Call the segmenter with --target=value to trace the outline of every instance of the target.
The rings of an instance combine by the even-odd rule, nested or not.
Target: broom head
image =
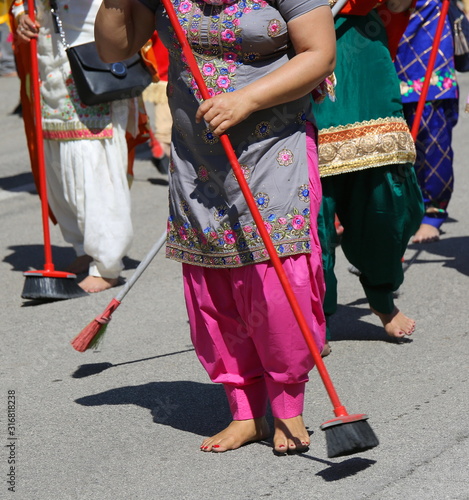
[[[89,295],[75,281],[76,276],[75,274],[58,271],[36,270],[38,271],[28,271],[24,273],[25,281],[21,297],[24,299],[51,301],[56,300],[63,300],[82,297]]]
[[[120,305],[120,302],[114,298],[109,304],[103,313],[97,317],[84,328],[71,342],[72,347],[80,353],[92,348],[97,349],[104,336],[108,324],[112,318],[112,314],[116,308]]]
[[[327,453],[329,458],[344,456],[362,452],[378,446],[379,442],[367,420],[369,416],[362,414],[350,415],[342,416],[326,422],[321,425],[321,429],[326,432]]]

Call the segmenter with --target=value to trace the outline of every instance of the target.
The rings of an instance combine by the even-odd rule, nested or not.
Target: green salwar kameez
[[[326,315],[334,314],[337,306],[337,282],[334,271],[337,236],[334,220],[336,213],[344,229],[340,244],[348,261],[360,271],[360,279],[370,306],[381,313],[388,314],[394,310],[393,293],[403,282],[402,258],[411,235],[418,229],[423,213],[422,198],[413,168],[415,157],[414,144],[403,115],[398,78],[388,49],[385,29],[377,13],[373,11],[365,16],[339,16],[335,22],[337,37],[336,102],[325,101],[314,106],[314,110],[319,130],[319,158],[323,197],[318,223],[326,282],[326,296],[324,306]]]

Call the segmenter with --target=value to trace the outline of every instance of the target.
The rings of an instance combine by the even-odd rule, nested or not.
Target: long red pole
[[[31,77],[31,89],[34,113],[34,121],[36,142],[38,165],[38,179],[41,203],[44,240],[44,244],[45,262],[44,267],[46,271],[53,271],[52,255],[50,237],[47,192],[44,149],[42,123],[41,101],[39,83],[39,72],[37,54],[37,38],[31,38],[30,43]],[[35,22],[35,8],[34,0],[28,0],[28,14],[32,21]]]
[[[289,282],[262,218],[235,154],[229,137],[225,134],[220,136],[220,140],[242,191],[268,253],[294,314],[302,333],[311,353],[330,399],[334,407],[334,412],[337,417],[348,416],[346,409],[341,403],[333,385],[319,351],[313,339],[306,321]],[[211,98],[189,44],[172,5],[171,0],[162,0],[164,6],[176,35],[181,46],[188,65],[204,100]]]
[[[442,4],[441,11],[436,30],[431,51],[422,89],[417,106],[411,130],[411,134],[415,143],[419,130],[422,116],[430,84],[432,73],[435,65],[444,26],[450,4],[450,0],[442,0]]]
[[[49,217],[49,208],[48,203],[46,174],[42,120],[39,71],[37,55],[37,38],[31,38],[29,44],[30,49],[31,71],[31,91],[33,104],[35,133],[38,167],[38,181],[41,205],[44,245],[44,269],[39,271],[28,271],[24,273],[26,276],[39,275],[57,278],[62,277],[70,278],[76,276],[71,273],[56,271],[53,262],[50,236]],[[28,14],[32,21],[35,22],[35,5],[34,0],[27,0],[28,10]]]

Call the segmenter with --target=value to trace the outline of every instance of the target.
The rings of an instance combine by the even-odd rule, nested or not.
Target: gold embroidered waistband
[[[407,124],[403,118],[392,117],[367,121],[319,130],[319,167],[321,177],[398,163],[414,163],[416,155],[414,143]]]
[[[104,123],[100,120],[90,120],[86,122],[74,121],[69,122],[51,121],[44,120],[43,125],[43,131],[44,139],[51,140],[68,140],[91,139],[108,139],[113,137],[113,127],[111,122]]]

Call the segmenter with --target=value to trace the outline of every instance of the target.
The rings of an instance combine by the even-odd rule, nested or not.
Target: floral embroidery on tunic
[[[262,193],[257,193],[254,197],[256,201],[259,210],[262,211],[266,209],[268,207],[270,200],[269,196],[265,193],[260,192]]]
[[[221,206],[223,207],[217,207],[215,210],[213,215],[215,220],[219,221],[223,219],[226,215],[228,212],[228,210],[226,206]]]
[[[253,62],[257,60],[261,57],[259,53],[249,52],[244,55],[244,60],[247,62]]]
[[[337,80],[335,75],[336,74],[332,73],[315,88],[311,93],[313,98],[314,102],[319,103],[324,101],[327,96],[331,102],[336,102],[335,88],[337,84]]]
[[[305,124],[306,122],[306,115],[305,111],[301,111],[303,112],[298,113],[296,120],[297,123],[301,124]]]
[[[298,196],[300,200],[306,203],[309,203],[310,201],[309,185],[305,184],[301,186],[300,186],[298,190]]]
[[[269,4],[264,0],[242,0],[234,4],[214,8],[202,4],[202,8],[212,8],[212,14],[204,18],[208,20],[208,26],[202,26],[203,13],[200,2],[188,0],[179,1],[175,0],[175,5],[179,20],[197,59],[210,96],[216,95],[225,92],[231,92],[235,90],[234,84],[237,68],[243,61],[242,40],[240,22],[242,15],[252,10],[257,10]],[[190,87],[193,91],[197,99],[202,100],[201,95],[194,78],[190,76]],[[259,58],[259,54],[255,54],[255,58]],[[173,50],[178,50],[176,46]]]
[[[169,171],[170,173],[174,173],[176,169],[174,160],[171,158],[170,157],[169,166]]]
[[[182,200],[180,203],[180,207],[183,212],[186,216],[190,216],[191,212],[190,206],[186,200]]]
[[[192,227],[190,222],[176,222],[173,217],[169,217],[168,224],[168,241],[170,245],[167,251],[169,255],[179,261],[213,267],[225,266],[236,267],[268,258],[262,239],[254,222],[242,226],[238,222],[231,227],[229,223],[222,223],[219,228],[207,227],[200,231]],[[305,208],[301,213],[296,209],[285,217],[278,217],[273,213],[264,219],[265,228],[270,235],[279,255],[284,256],[307,252],[310,250],[309,240],[309,208]],[[226,215],[226,206],[216,209],[220,215]]]
[[[267,30],[269,37],[274,37],[278,35],[281,31],[282,27],[282,22],[276,19],[275,19],[270,21]]]
[[[248,167],[250,166],[243,164],[241,164],[239,165],[243,173],[245,179],[248,180],[250,179],[251,173],[251,167]],[[235,179],[236,177],[233,170],[231,173]]]
[[[277,161],[279,165],[284,166],[288,166],[292,164],[294,159],[294,155],[292,151],[288,149],[283,149],[278,153],[277,157]]]
[[[202,137],[203,141],[207,144],[214,144],[218,142],[219,140],[218,136],[217,136],[208,128],[204,130]]]
[[[255,131],[255,135],[259,138],[263,138],[268,137],[271,133],[271,127],[269,122],[265,121],[263,121],[256,126]]]
[[[65,98],[61,100],[59,107],[52,107],[47,104],[47,100],[42,99],[41,105],[43,120],[43,128],[44,138],[48,140],[67,140],[90,139],[101,139],[112,138],[113,134],[111,120],[110,103],[88,106],[82,103],[78,95],[74,81],[70,74],[65,83],[68,94]]]
[[[202,166],[199,166],[197,174],[198,179],[204,182],[208,181],[209,177],[209,173],[207,169],[204,165],[200,165]]]
[[[236,183],[233,170],[226,164],[219,138],[206,125],[194,126],[190,117],[181,112],[175,112],[174,155],[178,170],[184,166],[171,180],[174,186],[168,223],[167,257],[185,263],[210,267],[237,267],[269,259],[268,252]],[[283,257],[310,252],[310,217],[305,135],[305,122],[312,119],[309,97],[283,105],[281,109],[264,110],[250,120],[242,131],[232,131],[231,139],[237,152],[242,155],[241,172],[251,185],[252,198],[261,214],[265,228],[271,236],[278,254]],[[229,5],[208,5],[202,0],[172,0],[180,23],[187,36],[210,96],[232,91],[242,86],[250,73],[254,74],[265,66],[275,68],[291,47],[280,12],[271,14],[276,8],[276,2],[261,0],[239,0]],[[170,78],[176,81],[174,89],[170,83],[167,92],[173,96],[171,104],[177,110],[180,105],[176,99],[185,100],[196,108],[202,96],[170,27],[169,51],[175,60]],[[187,147],[177,147],[183,137],[189,138]],[[278,112],[282,120],[281,126],[274,125]],[[251,23],[257,23],[261,31],[254,32]],[[279,178],[271,179],[272,167]],[[262,65],[255,64],[262,59]]]

